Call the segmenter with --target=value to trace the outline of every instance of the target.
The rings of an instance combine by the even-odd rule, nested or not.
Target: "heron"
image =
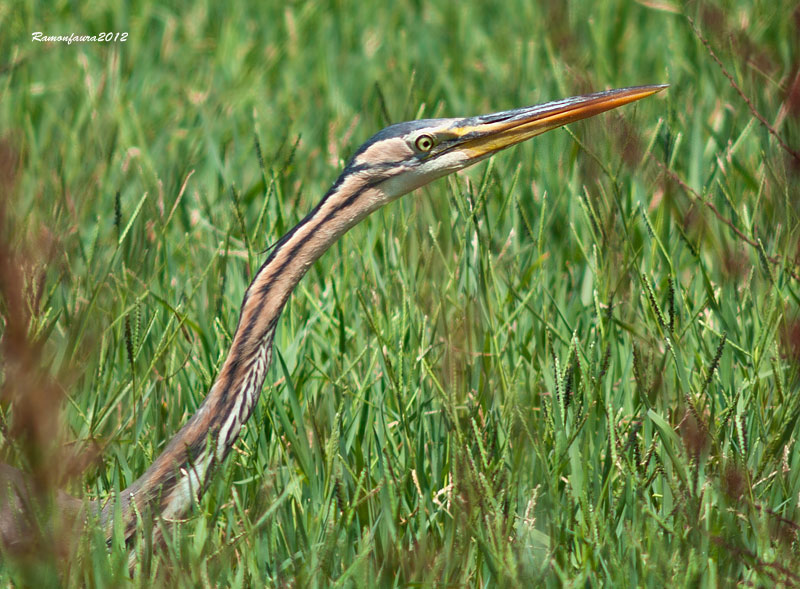
[[[139,518],[146,514],[167,522],[182,518],[199,501],[215,470],[227,457],[257,403],[272,356],[272,345],[278,319],[292,292],[313,263],[345,233],[371,213],[406,194],[437,179],[477,163],[502,150],[550,130],[637,101],[663,90],[668,85],[647,85],[598,92],[526,107],[473,117],[424,119],[390,125],[371,137],[356,151],[330,189],[306,216],[276,242],[245,292],[232,344],[203,403],[167,445],[151,466],[114,500],[89,502],[89,508],[109,533],[117,516],[122,518],[125,538],[131,540]],[[24,486],[20,472],[0,464],[0,540],[12,544],[24,526],[16,511],[22,510]],[[59,492],[57,503],[69,513],[80,514],[84,503]]]

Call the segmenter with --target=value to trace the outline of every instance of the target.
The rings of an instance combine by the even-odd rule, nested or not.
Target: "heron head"
[[[381,191],[387,200],[393,200],[436,179],[476,163],[506,148],[560,126],[604,112],[651,95],[664,89],[667,85],[651,85],[612,90],[569,98],[538,105],[467,118],[425,119],[391,125],[376,134],[358,149],[348,164],[342,176],[356,175]]]

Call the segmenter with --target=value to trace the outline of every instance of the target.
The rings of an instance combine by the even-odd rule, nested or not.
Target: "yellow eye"
[[[423,134],[418,137],[415,141],[415,145],[418,150],[424,152],[428,152],[434,147],[435,143],[433,137],[427,134]]]

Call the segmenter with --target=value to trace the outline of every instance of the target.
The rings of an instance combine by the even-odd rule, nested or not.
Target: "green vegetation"
[[[198,406],[228,349],[244,288],[270,245],[318,201],[357,145],[386,124],[424,116],[464,116],[521,106],[609,87],[670,82],[667,93],[554,132],[399,200],[356,227],[311,269],[288,306],[275,339],[276,355],[255,415],[192,517],[168,529],[166,546],[156,551],[140,540],[132,584],[146,586],[529,586],[800,585],[800,311],[799,13],[792,2],[721,1],[684,8],[681,2],[502,3],[348,3],[185,3],[171,8],[148,1],[76,3],[23,1],[0,5],[0,219],[1,458],[36,476],[40,487],[100,499],[134,480]],[[128,582],[127,548],[91,530],[67,547],[64,535],[44,535],[30,554],[0,556],[0,581],[20,586],[114,586]],[[47,35],[128,32],[125,43],[41,43],[30,41],[35,30]],[[717,64],[687,18],[691,18],[725,68]],[[758,111],[788,149],[753,114]]]

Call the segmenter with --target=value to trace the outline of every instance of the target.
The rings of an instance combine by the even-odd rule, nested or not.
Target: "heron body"
[[[109,501],[96,511],[108,531],[116,512],[122,514],[126,537],[131,537],[139,514],[148,514],[169,520],[182,517],[201,496],[216,466],[225,459],[257,403],[271,359],[272,345],[277,321],[293,289],[311,266],[341,236],[375,210],[421,186],[480,161],[501,150],[555,128],[652,95],[667,86],[653,85],[606,91],[518,109],[469,118],[426,119],[392,125],[379,132],[358,149],[322,200],[293,228],[277,242],[246,291],[232,345],[212,387],[200,407],[140,478],[119,494],[119,502]]]

